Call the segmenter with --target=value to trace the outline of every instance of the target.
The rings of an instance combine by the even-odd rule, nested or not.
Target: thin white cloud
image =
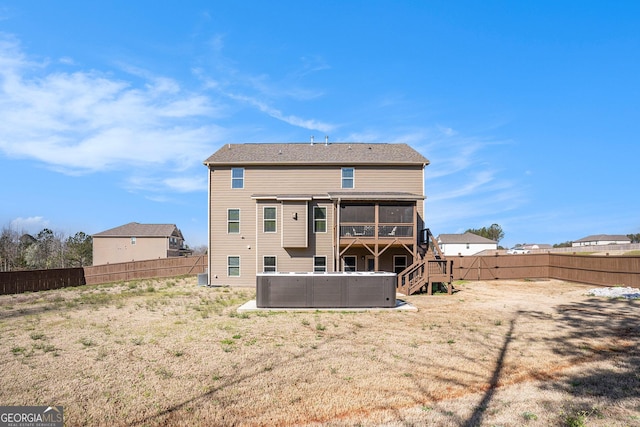
[[[369,130],[349,134],[344,141],[362,141],[400,143],[407,143],[429,159],[430,163],[425,170],[425,190],[427,197],[425,204],[425,217],[427,225],[435,234],[460,232],[470,228],[488,226],[528,203],[526,189],[517,181],[517,177],[505,176],[503,168],[490,154],[496,151],[487,149],[501,145],[508,146],[509,142],[467,134],[449,126],[437,125],[429,128],[412,129],[391,134],[386,130],[382,132]]]
[[[193,191],[206,190],[207,184],[206,178],[201,174],[198,176],[185,176],[165,179],[163,182],[167,187],[179,192],[189,192]]]
[[[41,216],[35,216],[31,217],[26,218],[20,217],[13,219],[10,223],[10,228],[19,232],[25,232],[34,233],[40,231],[45,228],[49,227],[49,220],[48,220]]]
[[[469,174],[466,180],[462,181],[462,185],[453,188],[449,188],[444,191],[440,191],[435,195],[430,197],[430,201],[433,202],[450,199],[455,199],[472,195],[476,195],[480,193],[484,193],[492,189],[491,183],[495,181],[494,173],[490,171],[480,171],[480,172]]]
[[[306,101],[324,96],[322,91],[305,87],[298,82],[307,75],[329,69],[329,65],[319,56],[304,56],[299,59],[300,66],[276,81],[269,75],[264,73],[256,74],[248,74],[236,68],[234,61],[224,56],[222,52],[224,45],[224,35],[216,35],[209,40],[210,54],[215,58],[215,69],[208,71],[203,67],[196,67],[192,69],[192,74],[202,82],[202,87],[207,90],[212,90],[224,97],[244,105],[254,108],[270,117],[296,127],[324,132],[329,132],[338,126],[317,119],[300,117],[294,114],[287,114],[284,107],[277,107],[273,105],[283,105],[290,101]]]
[[[118,170],[126,174],[120,181],[131,191],[145,191],[154,193],[157,200],[159,191],[178,192],[206,190],[204,178],[198,176],[202,161],[229,136],[230,131],[211,122],[219,118],[227,119],[232,103],[258,110],[267,116],[295,127],[328,133],[335,129],[334,125],[320,120],[288,114],[273,106],[276,100],[287,98],[298,100],[320,96],[320,92],[304,89],[298,84],[273,84],[267,75],[248,76],[230,66],[231,62],[224,57],[217,74],[211,76],[202,68],[193,68],[192,73],[204,83],[203,90],[213,90],[226,105],[206,94],[187,91],[174,79],[157,75],[143,68],[116,62],[120,70],[126,73],[116,77],[111,73],[79,68],[72,57],[62,57],[53,62],[31,59],[14,36],[0,33],[0,152],[9,157],[36,160],[56,171],[71,175],[77,175]],[[302,58],[302,67],[285,78],[290,82],[302,76],[328,68],[320,57]],[[220,54],[224,46],[224,36],[218,35],[211,40],[212,49]],[[234,95],[234,88],[249,95]]]
[[[262,112],[267,114],[272,117],[294,126],[295,126],[310,130],[318,130],[326,133],[331,131],[336,128],[334,125],[311,119],[303,119],[293,115],[285,115],[279,110],[271,107],[265,103],[254,98],[242,95],[228,94],[229,98],[249,104],[257,108]]]
[[[221,141],[225,130],[208,122],[219,113],[209,98],[183,90],[177,82],[169,78],[153,76],[148,72],[130,67],[128,71],[144,79],[144,84],[137,87],[131,82],[94,71],[59,72],[41,64],[28,60],[16,39],[3,35],[0,39],[0,118],[0,151],[11,157],[35,159],[58,171],[73,174],[110,170],[131,170],[153,166],[171,173],[191,167],[200,167],[203,159],[210,155],[211,147]]]

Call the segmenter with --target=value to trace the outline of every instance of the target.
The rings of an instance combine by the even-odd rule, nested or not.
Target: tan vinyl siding
[[[231,168],[211,170],[210,211],[211,241],[209,247],[211,259],[210,273],[212,285],[255,286],[256,260],[255,242],[256,230],[256,204],[251,198],[252,190],[247,187],[246,177],[247,173],[245,170],[245,184],[243,189],[231,189]],[[227,234],[227,209],[240,209],[240,234]],[[227,277],[227,256],[240,256],[240,277]]]
[[[257,166],[245,169],[245,189],[250,188],[252,193],[259,194],[310,194],[325,193],[331,191],[341,191],[341,166],[325,166],[317,167],[285,166],[277,167]],[[375,191],[379,192],[390,191],[403,191],[421,195],[423,191],[422,178],[422,168],[417,166],[354,166],[355,172],[355,186],[352,191]]]
[[[155,259],[168,257],[169,242],[167,237],[144,237],[131,236],[127,237],[94,237],[93,242],[93,265],[134,261]],[[136,237],[136,244],[131,244],[131,237]]]
[[[297,223],[305,226],[289,228],[293,213],[286,210],[285,205],[291,201],[280,202],[274,198],[278,195],[300,195],[326,197],[329,192],[343,191],[364,192],[403,192],[419,195],[423,195],[423,171],[420,165],[365,166],[353,165],[355,187],[351,190],[342,190],[341,185],[341,166],[315,166],[311,167],[282,165],[266,166],[245,166],[244,171],[244,189],[231,189],[231,167],[219,167],[212,165],[210,169],[210,215],[211,239],[209,247],[211,261],[210,266],[211,284],[218,285],[255,286],[255,274],[262,271],[263,255],[276,256],[278,272],[313,271],[313,256],[327,256],[327,271],[333,271],[336,264],[334,244],[336,230],[334,222],[335,216],[333,205],[330,201],[316,200],[305,202],[304,219],[299,209]],[[263,206],[277,206],[277,233],[262,233]],[[313,205],[327,206],[327,233],[313,233]],[[229,208],[240,209],[240,234],[227,234],[227,212]],[[227,277],[227,259],[229,255],[241,256],[240,277]],[[305,248],[282,248],[283,244],[291,244],[289,239],[295,240],[295,245],[301,245],[303,236],[307,239]],[[424,217],[423,203],[418,200],[417,209],[420,220]],[[251,197],[258,195],[273,195],[272,200],[256,200]],[[358,259],[358,270],[364,270],[363,262],[360,255]]]
[[[334,207],[333,203],[326,201],[315,201],[310,204],[309,210],[310,214],[309,228],[310,244],[310,248],[313,253],[310,257],[310,271],[313,271],[313,255],[326,256],[327,260],[327,271],[330,272],[336,271],[334,268],[334,260],[335,256],[334,249],[335,240]],[[327,217],[327,231],[323,233],[313,233],[313,206],[326,207]]]
[[[306,248],[308,245],[308,203],[305,201],[282,201],[282,246],[285,248]]]
[[[306,167],[296,166],[276,166],[272,167],[258,166],[245,169],[245,191],[250,187],[252,194],[297,194],[320,195],[335,191],[371,192],[400,191],[419,195],[423,195],[423,172],[420,166],[407,165],[409,166],[354,166],[355,185],[353,189],[345,190],[341,189],[341,166],[333,166]],[[420,217],[424,218],[423,203],[418,203],[418,213]]]
[[[281,234],[274,235],[270,233],[259,233],[256,251],[259,255],[258,260],[258,271],[263,271],[263,255],[277,256],[277,268],[279,272],[302,272],[313,271],[313,257],[316,255],[322,255],[327,257],[328,271],[333,271],[333,235],[330,230],[333,228],[332,215],[332,204],[329,202],[318,203],[314,202],[297,202],[305,205],[305,211],[312,212],[312,206],[320,205],[326,207],[329,217],[327,221],[328,232],[313,234],[313,225],[312,220],[307,213],[304,223],[305,230],[308,234],[308,246],[305,248],[283,248],[281,241]],[[257,206],[256,211],[263,212],[262,206],[272,206],[274,201],[256,201]],[[300,216],[298,221],[301,221]]]
[[[281,232],[282,228],[281,224],[282,210],[281,203],[275,200],[260,200],[256,201],[252,201],[255,205],[255,212],[258,226],[258,230],[256,243],[257,265],[256,273],[263,271],[263,255],[276,256],[278,261],[278,271],[281,271],[281,262],[286,253],[281,250],[282,243]],[[266,233],[263,231],[264,207],[275,207],[276,211],[277,233]]]

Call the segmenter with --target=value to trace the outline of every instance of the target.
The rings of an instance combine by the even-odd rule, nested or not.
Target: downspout
[[[207,265],[207,282],[210,287],[212,285],[211,276],[211,270],[212,272],[211,263],[211,250],[212,246],[211,237],[211,213],[212,209],[211,188],[211,168],[209,164],[208,165],[208,219],[208,227],[207,231],[208,235]]]
[[[339,269],[340,259],[339,261],[340,246],[339,248],[340,240],[340,214],[341,198],[338,198],[337,204],[335,209],[336,213],[335,216],[336,226],[335,224],[336,232],[336,242],[334,246],[334,258],[333,262],[334,266],[334,272],[340,271]]]
[[[421,227],[418,227],[418,232],[421,232],[421,229],[426,228],[428,228],[426,224],[426,215],[427,211],[426,206],[426,198],[427,200],[426,191],[426,186],[425,171],[427,164],[423,164],[422,168],[423,196],[424,196],[423,203],[423,218],[422,216],[423,223]],[[418,224],[415,225],[418,226]]]

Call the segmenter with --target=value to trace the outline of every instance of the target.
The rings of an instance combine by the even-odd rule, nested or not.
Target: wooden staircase
[[[433,295],[433,283],[446,284],[447,294],[452,294],[453,288],[452,284],[453,278],[453,260],[446,260],[430,230],[427,229],[423,231],[426,235],[418,253],[418,258],[414,263],[398,274],[397,291],[405,295],[409,295],[420,292],[425,292],[429,295]]]

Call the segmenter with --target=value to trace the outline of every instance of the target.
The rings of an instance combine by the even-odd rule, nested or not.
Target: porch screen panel
[[[343,205],[341,207],[340,218],[341,222],[348,223],[375,223],[375,205]]]
[[[409,224],[413,223],[413,207],[409,205],[402,206],[394,205],[381,205],[379,208],[379,219],[380,223],[384,223]]]

